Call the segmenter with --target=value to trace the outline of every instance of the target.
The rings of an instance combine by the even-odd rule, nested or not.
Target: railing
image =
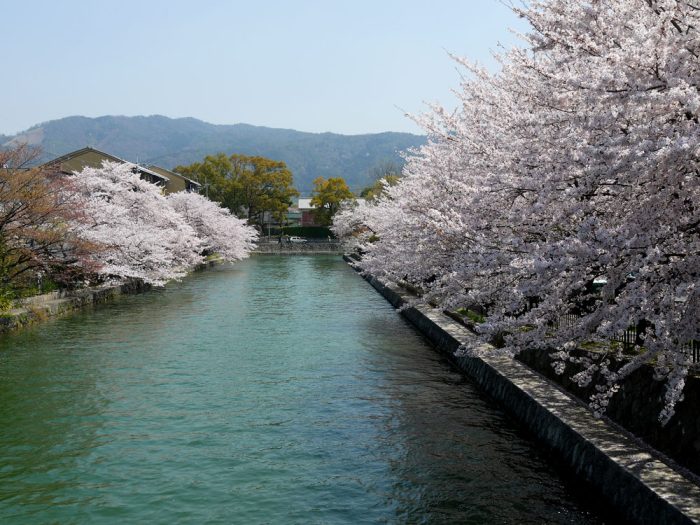
[[[624,351],[629,351],[633,350],[636,345],[637,347],[637,331],[636,327],[629,327],[617,335],[616,335],[611,338],[611,341],[621,343]]]
[[[611,339],[614,341],[623,344],[623,351],[631,351],[640,346],[637,341],[637,331],[636,327],[630,327]],[[690,361],[694,365],[700,364],[700,341],[694,340],[681,345],[681,349],[687,353]]]
[[[631,326],[611,338],[612,342],[620,343],[624,352],[629,352],[640,346],[638,336],[639,334],[636,326]],[[690,360],[693,365],[700,364],[700,341],[694,340],[681,345],[681,348],[687,352]],[[581,316],[577,314],[569,313],[560,317],[558,323],[554,324],[556,328],[563,327],[570,327],[575,325]]]

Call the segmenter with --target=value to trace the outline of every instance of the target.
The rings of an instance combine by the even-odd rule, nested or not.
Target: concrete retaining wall
[[[151,289],[151,286],[137,280],[130,280],[116,285],[108,285],[72,291],[53,292],[20,300],[16,308],[0,316],[0,333],[8,332],[47,318],[56,317],[83,307],[102,303],[112,300],[120,295],[138,293]]]
[[[574,473],[599,493],[602,498],[624,518],[633,522],[655,524],[700,523],[700,488],[687,478],[660,459],[649,449],[607,420],[596,419],[582,403],[518,361],[501,355],[489,345],[481,343],[473,333],[438,310],[423,306],[403,309],[402,314],[412,323],[488,394],[496,400],[531,432],[545,446],[571,468]],[[404,305],[407,298],[398,286],[370,277],[365,277],[395,308]],[[477,350],[479,357],[455,357],[454,353],[462,344]],[[353,260],[345,258],[352,265]]]

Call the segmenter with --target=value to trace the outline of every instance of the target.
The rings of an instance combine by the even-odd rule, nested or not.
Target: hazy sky
[[[0,34],[4,80],[0,81],[0,133],[14,133],[41,122],[71,115],[140,115],[161,114],[172,117],[192,116],[213,123],[246,123],[316,132],[362,133],[387,130],[421,132],[404,114],[424,111],[426,102],[454,103],[450,89],[458,87],[459,74],[447,51],[496,67],[489,54],[501,44],[510,47],[519,41],[508,29],[524,30],[524,24],[497,0],[327,0],[251,1],[197,0],[60,0],[0,0],[2,26]]]

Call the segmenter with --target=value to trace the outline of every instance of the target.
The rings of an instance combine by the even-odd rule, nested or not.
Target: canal
[[[202,272],[162,289],[38,325],[0,339],[0,521],[4,523],[475,523],[601,523],[589,504],[509,418],[454,370],[364,281],[337,256],[257,256],[243,262]]]

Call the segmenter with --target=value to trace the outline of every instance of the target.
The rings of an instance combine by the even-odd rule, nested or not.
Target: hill
[[[343,135],[331,133],[310,133],[287,129],[269,128],[244,124],[216,125],[192,118],[176,119],[156,115],[135,117],[109,116],[94,118],[75,116],[42,123],[12,137],[0,137],[4,145],[17,141],[40,145],[44,152],[44,161],[86,146],[91,146],[128,160],[146,164],[157,164],[169,169],[201,160],[206,155],[220,152],[259,155],[286,162],[294,174],[295,186],[304,194],[309,194],[315,177],[342,176],[355,191],[371,183],[373,168],[390,161],[401,165],[400,151],[424,144],[425,137],[406,133],[391,132],[357,135]]]

